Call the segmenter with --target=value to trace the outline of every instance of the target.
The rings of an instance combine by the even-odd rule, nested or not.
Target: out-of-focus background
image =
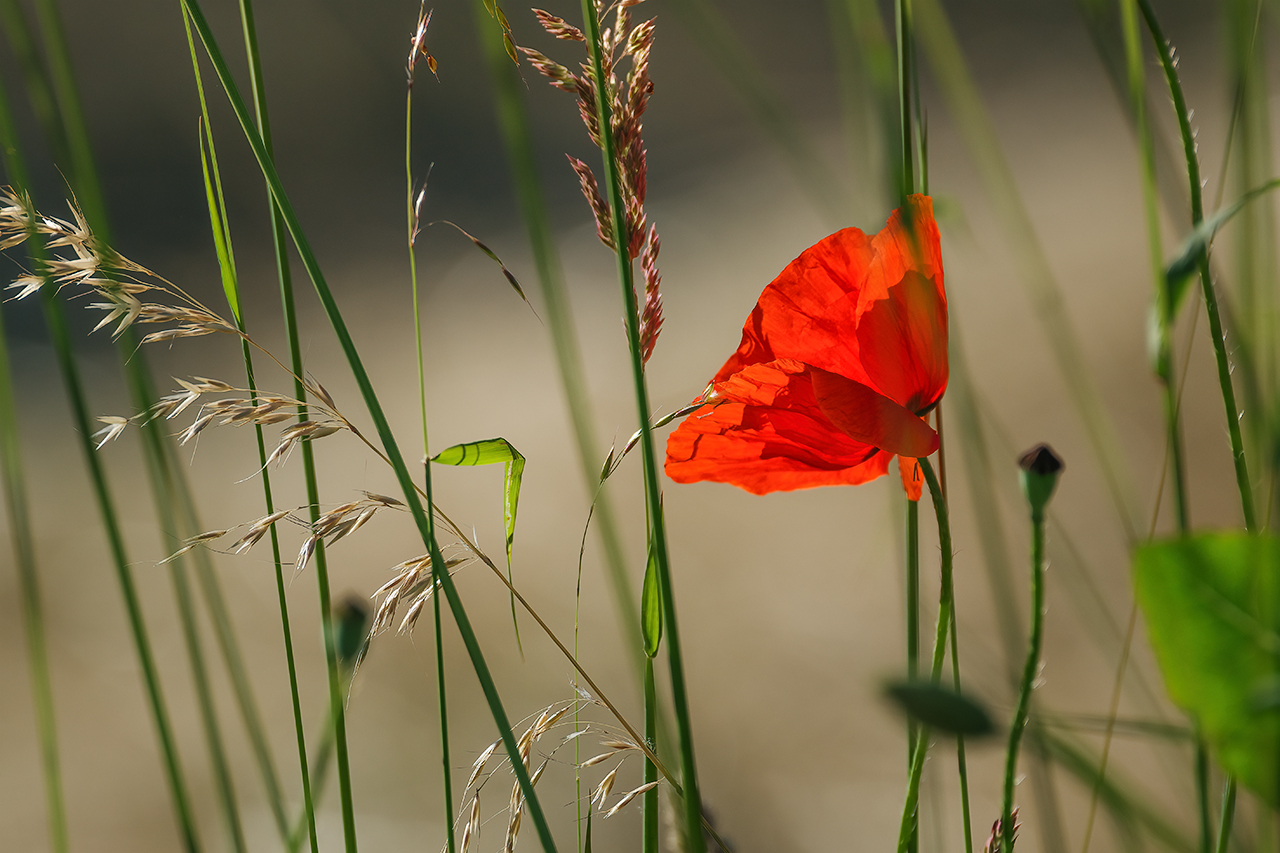
[[[985,473],[953,443],[946,459],[955,524],[959,638],[967,689],[1006,722],[1013,708],[999,602],[1016,605],[1015,630],[1026,627],[1026,526],[1016,488],[1016,454],[1047,440],[1068,463],[1054,507],[1045,665],[1035,703],[1044,728],[1096,762],[1131,605],[1126,533],[1041,322],[1046,312],[1074,333],[1117,439],[1141,537],[1152,523],[1164,453],[1160,400],[1145,351],[1151,285],[1134,132],[1077,4],[979,0],[946,5],[999,146],[976,151],[926,56],[921,58],[931,191],[941,227],[958,377],[942,411],[957,436],[972,401],[992,453]],[[754,497],[724,484],[668,485],[665,496],[704,798],[720,832],[740,851],[887,849],[896,837],[907,763],[902,719],[882,698],[882,683],[904,672],[901,490],[894,477],[863,486]],[[695,397],[733,348],[758,293],[797,253],[840,226],[879,230],[892,207],[876,109],[840,85],[849,46],[836,29],[844,3],[648,0],[635,13],[658,18],[645,137],[649,154],[649,218],[659,226],[666,324],[647,372],[655,410],[668,413]],[[412,2],[276,1],[256,8],[280,170],[405,447],[417,447],[417,400],[404,237],[404,59],[419,8]],[[3,316],[14,355],[74,850],[173,850],[179,841],[119,596],[42,319],[35,303],[6,303]],[[546,325],[515,297],[495,266],[454,231],[433,226],[418,241],[432,447],[502,435],[528,457],[514,552],[516,584],[562,638],[573,636],[579,547],[589,508]],[[216,306],[222,301],[201,182],[196,98],[178,4],[62,1],[61,8],[120,251]],[[438,82],[419,67],[414,106],[414,172],[429,177],[424,218],[452,220],[495,249],[545,316],[503,152],[473,4],[454,0],[436,5],[426,46],[439,62]],[[348,716],[359,836],[364,850],[440,849],[443,837],[432,634],[425,620],[414,636],[378,636],[351,690]],[[601,245],[564,153],[596,163],[572,100],[520,66],[602,446],[627,440],[636,427],[613,257]],[[204,838],[210,850],[226,849],[167,570],[136,437],[104,449]],[[39,851],[48,840],[15,572],[0,574],[0,848]],[[216,556],[291,805],[300,800],[272,568],[264,545],[243,557]],[[518,654],[505,590],[479,566],[457,576],[513,720],[572,696],[570,668],[526,617]],[[235,121],[215,87],[210,96],[251,334],[283,352],[264,188]],[[1158,2],[1196,116],[1209,200],[1216,198],[1231,103],[1219,4]],[[1178,340],[1194,340],[1183,405],[1195,526],[1239,525],[1233,475],[1203,318]],[[1183,740],[1134,735],[1122,725],[1112,746],[1108,777],[1189,845],[1195,836],[1190,745]],[[182,450],[207,529],[228,527],[263,514],[251,434],[218,428]],[[1021,849],[1068,852],[1082,845],[1091,789],[1078,773],[1031,748],[1023,761]],[[581,660],[633,720],[642,713],[593,530],[582,561]],[[420,544],[408,520],[386,513],[330,552],[335,596],[368,597]],[[487,469],[437,469],[436,500],[493,554],[502,552],[501,473]],[[455,781],[496,735],[455,630],[445,625]],[[251,850],[276,849],[276,834],[211,638],[205,640]],[[317,443],[326,503],[397,490],[389,470],[346,435]],[[307,722],[319,738],[326,693],[312,570],[289,587]],[[921,849],[960,851],[953,745],[939,740],[926,770]],[[299,270],[307,367],[350,414],[363,411],[339,349]],[[148,349],[158,384],[197,374],[237,382],[240,355],[230,340],[216,337]],[[1186,724],[1167,700],[1139,624],[1119,709],[1123,719]],[[95,413],[131,414],[116,353],[103,333],[77,340]],[[814,154],[815,196],[743,93],[748,73],[762,80]],[[638,595],[644,550],[639,458],[630,458],[608,484]],[[977,845],[999,812],[1002,739],[968,744]],[[575,839],[571,754],[559,751],[540,785],[558,840]],[[516,40],[575,66],[581,45],[547,38],[525,7],[506,6]],[[981,157],[1004,157],[1032,230],[1016,232]],[[28,149],[43,151],[12,54],[0,50],[0,66]],[[630,849],[638,837],[637,808],[594,826],[599,849]],[[207,11],[236,68],[244,67],[235,3],[209,2]],[[702,10],[710,8],[748,64],[727,76]],[[1129,837],[1102,807],[1091,850],[1131,849]],[[325,849],[342,834],[334,784],[318,806]],[[60,175],[41,158],[35,182],[43,204],[60,213]],[[1034,259],[1040,249],[1062,302],[1039,312]],[[296,457],[275,477],[281,505],[304,503]],[[936,601],[937,549],[925,503],[926,599]],[[975,521],[980,513],[1003,524],[1003,551],[985,551]],[[975,507],[971,478],[987,478],[997,503]],[[1171,255],[1187,224],[1166,216],[1165,253]],[[639,785],[640,761],[631,758],[616,790]],[[483,830],[482,847],[501,846],[501,816]],[[261,371],[261,387],[288,390],[288,377]],[[548,2],[551,11],[577,21],[577,4]],[[1167,104],[1151,62],[1151,105]],[[992,583],[989,565],[1004,560],[1012,576]],[[1155,132],[1167,144],[1173,123],[1160,111]],[[1240,833],[1250,840],[1256,823],[1246,807]],[[1148,823],[1134,830],[1158,849]],[[1265,16],[1258,44],[1274,41]]]

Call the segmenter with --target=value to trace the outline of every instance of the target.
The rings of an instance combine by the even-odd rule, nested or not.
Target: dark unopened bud
[[[1058,478],[1064,467],[1064,463],[1047,444],[1041,444],[1031,449],[1020,457],[1019,464],[1021,471],[1020,477],[1023,490],[1034,514],[1042,513],[1048,504],[1054,492]]]
[[[333,619],[334,644],[340,666],[345,670],[353,669],[363,653],[369,637],[370,614],[367,605],[357,596],[348,596],[334,608]]]

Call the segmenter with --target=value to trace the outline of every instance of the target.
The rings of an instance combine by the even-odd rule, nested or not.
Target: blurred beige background
[[[882,682],[903,672],[901,489],[888,477],[867,486],[755,497],[725,485],[668,486],[665,495],[706,807],[736,851],[888,849],[895,841],[906,770],[902,719],[879,697]],[[974,514],[999,512],[1016,580],[1011,591],[1025,625],[1025,534],[1012,461],[1032,443],[1050,441],[1069,465],[1056,501],[1041,707],[1096,752],[1131,602],[1123,532],[1013,260],[1016,253],[926,72],[931,182],[937,200],[954,329],[987,420],[1000,506],[973,507],[958,444],[947,460],[954,509],[960,643],[967,687],[1005,721],[1013,705]],[[852,146],[842,124],[825,4],[717,4],[837,171],[850,208],[842,222],[824,220],[665,0],[650,0],[640,11],[659,15],[646,139],[650,153],[649,218],[660,226],[666,326],[648,371],[654,408],[669,412],[695,396],[733,348],[759,290],[801,250],[842,224],[877,231],[890,211],[874,198],[866,151]],[[1143,515],[1153,507],[1164,449],[1159,400],[1144,354],[1150,281],[1133,137],[1073,6],[987,0],[951,10],[1009,161],[1116,430]],[[406,448],[415,447],[416,397],[402,222],[403,53],[418,9],[411,3],[316,2],[260,4],[259,18],[282,173]],[[126,624],[52,358],[33,305],[6,306],[23,410],[23,440],[36,518],[73,848],[88,851],[174,850],[178,842]],[[511,293],[493,266],[453,232],[432,228],[419,245],[433,447],[501,434],[528,457],[515,546],[516,583],[562,638],[572,636],[577,554],[587,507],[546,329]],[[195,105],[177,4],[62,3],[122,251],[218,305],[220,298],[199,183]],[[379,636],[352,690],[348,716],[360,840],[364,850],[438,850],[443,842],[431,633],[424,620],[416,637]],[[440,62],[440,83],[420,75],[415,110],[415,169],[433,164],[426,216],[454,220],[495,248],[541,306],[523,229],[511,197],[469,6],[456,1],[437,6],[427,46]],[[562,152],[593,160],[570,98],[523,71],[602,443],[625,440],[636,428],[612,257],[599,244]],[[193,795],[208,850],[226,849],[166,571],[137,446],[127,439],[105,449]],[[48,844],[15,572],[0,574],[0,848],[38,851]],[[300,798],[274,584],[265,544],[244,558],[216,557],[291,802]],[[571,696],[569,666],[525,618],[525,661],[516,653],[505,591],[475,566],[458,577],[513,720]],[[1234,484],[1206,332],[1197,326],[1184,407],[1195,525],[1237,525]],[[217,128],[251,325],[266,344],[282,346],[261,187],[233,122],[219,106]],[[1160,4],[1198,122],[1206,175],[1216,176],[1227,113],[1217,17],[1210,4]],[[184,451],[207,528],[227,527],[262,514],[250,433],[221,429]],[[1192,839],[1191,750],[1167,741],[1117,736],[1111,772]],[[585,555],[581,617],[582,660],[634,721],[642,716],[593,535]],[[334,596],[371,594],[394,564],[422,550],[406,520],[387,513],[331,551]],[[492,553],[501,553],[501,477],[497,469],[436,470],[438,502]],[[1022,850],[1079,850],[1090,791],[1060,767],[1048,776],[1061,830],[1024,781]],[[496,736],[455,631],[446,627],[455,780]],[[251,850],[276,849],[275,831],[218,661],[211,662]],[[396,489],[391,473],[347,436],[317,444],[327,503]],[[289,588],[307,721],[318,730],[326,697],[311,569]],[[940,740],[927,767],[922,849],[960,851],[953,748]],[[307,366],[350,414],[361,407],[327,324],[301,280]],[[149,351],[157,377],[204,375],[236,381],[239,355],[226,340],[207,339]],[[1121,708],[1123,717],[1176,722],[1139,629]],[[970,744],[975,844],[981,845],[999,808],[1002,741]],[[637,590],[643,553],[638,457],[609,481]],[[128,414],[116,358],[101,335],[82,342],[95,412]],[[539,786],[562,850],[574,844],[572,769],[562,751]],[[597,850],[634,849],[640,813],[634,808],[596,826]],[[571,61],[578,46],[544,39],[525,10],[508,7],[517,39]],[[928,620],[936,599],[936,547],[928,505],[922,506]],[[340,844],[340,813],[332,784],[319,808],[325,850]],[[297,457],[276,477],[281,505],[302,503]],[[225,44],[238,40],[233,3],[207,4]],[[1101,811],[1091,850],[1122,850],[1121,837]],[[479,849],[500,847],[501,819],[484,827]],[[631,758],[616,790],[639,785],[640,763]],[[56,172],[44,171],[45,198],[58,192]],[[262,387],[285,389],[284,377],[259,374]],[[576,5],[560,2],[551,10],[576,20]],[[1169,254],[1181,225],[1165,223]]]

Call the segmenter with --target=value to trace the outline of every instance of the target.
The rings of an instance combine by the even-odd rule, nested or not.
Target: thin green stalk
[[[125,601],[127,615],[163,757],[178,826],[184,848],[191,853],[197,853],[200,848],[194,816],[182,771],[139,599],[137,594],[114,503],[110,495],[105,473],[91,439],[94,427],[73,353],[70,333],[64,313],[50,284],[41,289],[47,323],[73,410],[73,418],[89,470],[118,581]]]
[[[1194,775],[1200,831],[1200,853],[1212,853],[1214,846],[1211,809],[1209,799],[1209,758],[1207,745],[1197,726],[1194,751]]]
[[[527,229],[555,355],[577,449],[579,465],[587,495],[595,497],[594,519],[601,541],[618,623],[638,681],[642,676],[642,637],[636,614],[640,611],[627,572],[621,537],[608,492],[599,488],[599,467],[602,456],[593,424],[591,397],[584,376],[581,347],[576,332],[546,204],[538,174],[529,119],[522,99],[523,83],[505,51],[499,31],[480,0],[472,3],[480,36],[495,86],[499,125],[522,214]]]
[[[1236,779],[1229,775],[1224,785],[1221,819],[1214,853],[1227,853],[1232,830],[1236,800]]]
[[[937,684],[940,680],[949,633],[954,601],[952,569],[953,565],[953,553],[948,508],[932,464],[926,457],[918,460],[930,493],[935,512],[941,555],[941,577],[939,605],[930,673],[931,680]],[[913,838],[919,799],[919,789],[930,738],[930,726],[921,725],[915,751],[912,760],[901,820],[897,849],[899,853],[907,853]]]
[[[619,176],[616,167],[610,105],[607,101],[599,27],[593,0],[582,0],[581,5],[595,81],[596,109],[603,160],[603,172],[610,202],[612,231],[623,298],[634,389],[641,434],[646,502],[651,530],[650,539],[659,578],[673,702],[680,739],[681,777],[685,795],[685,823],[688,835],[689,853],[703,853],[705,846],[702,830],[701,800],[696,769],[691,716],[689,712],[673,583],[671,576],[664,516],[661,507],[660,483],[651,427],[651,416],[639,334],[638,311],[631,259],[626,249],[624,210]]]
[[[183,0],[250,146],[280,208],[281,214],[343,351],[387,457],[395,473],[409,509],[435,564],[444,565],[438,547],[434,545],[434,525],[420,500],[414,482],[344,320],[276,172],[274,164],[252,122],[216,40],[204,16],[198,0]],[[438,577],[509,756],[520,755],[510,725],[476,637],[454,583],[448,572],[440,572]],[[330,667],[331,703],[334,713],[340,776],[347,778],[344,793],[344,817],[350,817],[349,769],[346,765],[344,714],[335,676],[337,670],[332,628],[326,624],[325,645]],[[514,760],[512,767],[545,850],[556,850],[545,816],[522,762]],[[328,606],[327,572],[317,560],[317,574],[321,579],[322,605]],[[346,821],[346,838],[349,851],[355,850],[353,820]],[[310,477],[309,490],[313,488],[314,478]],[[304,455],[309,446],[303,443]]]
[[[234,788],[214,704],[201,641],[198,632],[188,576],[176,559],[169,566],[184,639],[187,649],[203,727],[217,791],[230,842],[234,850],[243,853],[246,849],[246,842],[237,806]]]
[[[0,472],[19,583],[40,755],[44,777],[50,847],[56,853],[65,853],[70,847],[57,740],[52,687],[46,642],[46,635],[36,558],[35,541],[27,504],[27,493],[24,479],[12,376],[3,320],[0,316]],[[0,121],[8,122],[9,109],[0,91]],[[4,137],[11,138],[10,128],[3,130]]]
[[[93,421],[89,413],[65,315],[51,283],[47,282],[40,292],[47,325],[72,410],[77,435],[89,472],[117,578],[125,604],[130,628],[158,738],[179,832],[187,853],[196,853],[200,847],[194,818],[155,665],[145,621],[137,595],[114,503],[107,484],[105,473],[93,444]],[[0,150],[10,181],[18,190],[29,187],[27,171],[4,95],[0,89]],[[30,252],[38,269],[44,258],[43,242],[34,232],[29,238]]]
[[[660,833],[658,788],[654,787],[643,794],[642,807],[642,853],[658,853]],[[654,674],[653,659],[645,655],[644,689],[644,733],[650,749],[657,753],[658,748],[657,731],[657,701]],[[643,783],[656,782],[659,777],[657,769],[653,762],[645,757]]]
[[[70,51],[54,0],[38,0],[36,7],[48,68],[49,87],[54,94],[60,125],[45,128],[49,136],[62,130],[70,157],[67,174],[80,206],[97,236],[109,244],[111,239],[105,203],[70,62]],[[188,535],[199,532],[192,496],[180,468],[176,468],[168,441],[156,423],[144,428],[144,450],[160,528]],[[252,736],[265,740],[241,660],[221,592],[205,554],[196,554],[196,570],[220,647],[231,676],[237,700]],[[123,363],[135,408],[143,412],[156,400],[144,357],[131,331],[121,336],[117,349]],[[215,717],[206,716],[205,727],[217,725]],[[234,803],[224,804],[227,809],[234,809]]]
[[[1045,598],[1044,580],[1045,558],[1045,516],[1043,507],[1033,507],[1031,514],[1032,531],[1031,590],[1032,601],[1030,639],[1017,702],[1010,730],[1006,757],[1003,792],[1002,823],[1003,850],[1013,851],[1014,835],[1013,805],[1019,747],[1027,721],[1032,689],[1039,667],[1043,633]]]
[[[1185,467],[1179,415],[1173,349],[1173,331],[1174,313],[1164,275],[1164,256],[1160,232],[1159,201],[1156,179],[1155,152],[1145,105],[1145,71],[1137,20],[1135,0],[1120,0],[1120,7],[1130,104],[1137,131],[1142,191],[1158,324],[1158,339],[1155,370],[1162,385],[1172,478],[1174,506],[1178,530],[1184,533],[1189,527]]]
[[[848,219],[848,204],[841,184],[832,178],[833,173],[820,149],[804,131],[802,124],[789,110],[784,99],[771,87],[763,74],[759,54],[744,47],[735,36],[727,19],[710,0],[683,0],[667,7],[689,32],[692,40],[716,62],[725,80],[745,102],[748,111],[783,156],[798,184],[827,222],[842,224]]]
[[[1212,280],[1208,255],[1205,250],[1198,259],[1197,264],[1224,406],[1237,483],[1246,529],[1258,529],[1234,389],[1231,376],[1231,367],[1215,289]],[[1185,97],[1177,72],[1173,47],[1166,39],[1149,0],[1136,0],[1156,49],[1172,99],[1184,151],[1190,196],[1192,226],[1199,226],[1204,218],[1201,177],[1195,138]]]
[[[956,735],[958,773],[960,789],[965,853],[973,853],[969,786],[965,741],[963,735]],[[949,631],[950,637],[953,685],[957,694],[961,693],[960,665],[958,655],[957,630],[956,620],[952,618]]]
[[[209,165],[205,165],[205,180],[211,224],[222,276],[224,293],[236,324],[242,333],[246,330],[243,316],[229,223],[204,89],[189,23],[184,12],[184,23],[201,109],[205,138],[201,151],[203,165],[207,146]],[[239,705],[278,830],[286,844],[291,837],[279,779],[254,703],[241,701]],[[295,732],[299,739],[304,776],[304,810],[310,814],[309,782],[305,778],[305,737],[302,724],[282,559],[278,534],[273,524],[269,531],[286,660],[294,709]],[[255,424],[254,429],[260,467],[266,515],[275,512],[270,472],[266,468],[267,450],[261,425]],[[247,341],[241,340],[247,385],[254,400],[258,396],[251,349]],[[253,29],[252,11],[242,3],[241,10],[250,57],[256,55],[256,36]],[[215,584],[205,582],[206,600],[221,603],[220,588]],[[238,646],[224,643],[224,657],[238,660]],[[245,677],[244,666],[228,666],[234,681]],[[235,685],[237,698],[251,696],[247,683]],[[219,631],[219,636],[230,636],[230,632]],[[312,831],[313,853],[317,851]],[[206,573],[200,573],[201,580],[206,581]]]
[[[407,217],[407,247],[410,275],[422,437],[424,459],[430,460],[423,339],[415,248],[418,225],[418,212],[414,197],[414,180],[411,163],[412,141],[412,97],[414,80],[412,66],[416,61],[419,46],[415,42],[414,53],[410,58],[410,67],[406,98],[405,129],[405,165]],[[444,802],[444,817],[447,838],[446,850],[451,853],[455,850],[454,813],[452,795],[451,765],[448,732],[447,701],[442,630],[438,595],[433,597],[433,622],[435,638],[437,689],[441,744]],[[430,462],[425,465],[424,487],[428,497],[428,506],[432,505]],[[438,588],[441,563],[432,558],[433,589]],[[520,641],[514,594],[510,602],[518,648]],[[434,537],[434,518],[428,514],[429,537]]]
[[[900,137],[901,151],[901,198],[905,201],[906,197],[917,190],[913,166],[915,151],[914,135],[912,131],[912,96],[914,91],[913,76],[912,42],[913,34],[911,0],[895,0],[895,25],[897,44],[898,91],[901,133]]]
[[[913,0],[915,33],[935,73],[934,79],[991,199],[997,217],[1008,234],[1021,273],[1018,279],[1024,283],[1073,403],[1080,416],[1128,541],[1137,541],[1136,502],[1115,432],[1092,375],[1085,368],[1084,348],[1067,318],[1061,291],[1006,160],[998,136],[939,0]]]
[[[908,498],[906,502],[907,517],[906,524],[906,623],[907,673],[908,679],[913,681],[918,677],[919,661],[920,620],[919,522],[919,503]],[[907,720],[907,768],[910,773],[920,732],[918,723],[910,715]],[[913,851],[918,847],[918,817],[913,816],[912,836],[908,850]]]

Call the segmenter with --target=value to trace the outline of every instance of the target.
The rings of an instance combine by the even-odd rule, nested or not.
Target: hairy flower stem
[[[941,556],[941,576],[939,605],[930,672],[930,678],[935,684],[940,681],[953,613],[954,599],[952,570],[953,564],[952,541],[947,504],[932,465],[927,458],[920,458],[918,462],[930,492],[936,518]],[[898,853],[908,853],[916,828],[920,784],[930,736],[930,726],[922,725],[919,730],[915,750],[912,759],[901,820],[897,849]]]
[[[907,679],[914,682],[919,676],[920,605],[919,538],[919,502],[908,498],[906,502],[906,629]],[[907,716],[907,767],[910,772],[919,735],[919,725],[913,717]],[[912,836],[909,850],[914,851],[918,845],[918,819],[913,816]]]
[[[625,216],[619,175],[616,168],[610,106],[606,99],[608,89],[602,60],[600,29],[593,0],[582,0],[581,4],[595,81],[596,107],[603,158],[603,174],[609,190],[613,238],[617,258],[619,279],[624,298],[627,333],[640,429],[647,508],[651,530],[650,537],[659,578],[673,702],[680,739],[681,775],[684,792],[685,826],[690,853],[703,853],[705,845],[702,829],[701,803],[678,624],[676,615],[664,517],[661,506],[660,484],[651,428],[651,416],[639,334],[638,311],[631,259],[627,251]]]
[[[1031,514],[1032,531],[1031,592],[1032,601],[1030,639],[1006,754],[1001,825],[1002,837],[1002,850],[1013,851],[1014,838],[1013,798],[1020,742],[1027,722],[1031,694],[1039,665],[1043,634],[1044,598],[1045,526],[1045,515],[1042,507],[1033,507]]]
[[[1255,511],[1240,425],[1224,331],[1206,249],[1198,256],[1197,265],[1224,406],[1238,489],[1246,528],[1251,531],[1257,531]],[[1186,164],[1193,227],[1198,227],[1204,219],[1201,178],[1195,138],[1185,97],[1177,72],[1172,46],[1165,37],[1149,0],[1137,0],[1138,7],[1152,39],[1167,82],[1177,118]]]

